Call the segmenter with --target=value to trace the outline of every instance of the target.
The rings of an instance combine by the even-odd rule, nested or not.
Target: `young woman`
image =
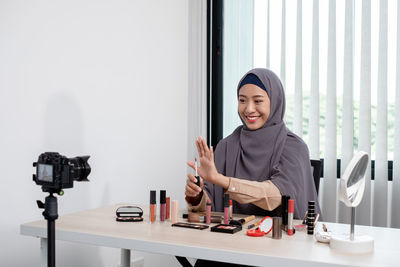
[[[237,89],[238,101],[238,113],[243,124],[235,129],[233,133],[219,142],[214,154],[213,147],[208,147],[205,140],[199,137],[196,141],[200,164],[197,172],[201,178],[200,187],[196,185],[196,179],[193,174],[188,174],[185,192],[186,200],[193,210],[204,210],[207,199],[211,199],[213,211],[223,211],[223,193],[228,193],[233,201],[233,213],[260,215],[275,215],[281,203],[281,195],[288,195],[295,200],[294,218],[303,218],[307,209],[308,201],[316,201],[316,212],[320,213],[316,191],[311,170],[308,148],[301,138],[288,130],[284,122],[285,102],[284,90],[278,77],[269,70],[260,68],[249,71],[240,81]],[[194,169],[194,163],[189,161],[188,165]]]

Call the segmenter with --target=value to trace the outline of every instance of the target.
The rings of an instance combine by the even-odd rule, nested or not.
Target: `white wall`
[[[47,195],[32,181],[33,163],[41,152],[56,151],[69,157],[89,154],[92,171],[89,183],[75,183],[74,188],[65,190],[65,195],[58,198],[60,215],[71,212],[121,202],[148,204],[150,189],[167,189],[167,194],[183,203],[184,182],[186,178],[187,131],[188,37],[188,3],[184,0],[132,0],[120,1],[78,0],[60,1],[0,0],[0,200],[2,208],[0,218],[0,266],[39,266],[39,239],[19,235],[19,224],[43,218],[35,202]],[[57,266],[116,266],[119,256],[119,250],[71,244],[66,242],[57,242]],[[174,258],[162,256],[149,258],[146,253],[145,266],[155,266],[161,259],[163,265],[176,265]]]

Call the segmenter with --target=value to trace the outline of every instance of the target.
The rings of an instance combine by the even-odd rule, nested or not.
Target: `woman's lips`
[[[260,117],[258,116],[246,116],[247,121],[251,123],[257,122],[255,121]]]

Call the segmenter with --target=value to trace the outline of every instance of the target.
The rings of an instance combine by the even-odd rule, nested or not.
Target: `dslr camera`
[[[91,171],[90,165],[88,163],[89,156],[79,156],[72,158],[68,158],[56,152],[45,152],[40,155],[37,162],[34,162],[33,165],[36,169],[36,174],[33,174],[33,179],[36,183],[38,185],[42,186],[43,192],[55,193],[62,194],[64,188],[72,188],[74,180],[77,181],[89,181],[87,178]]]

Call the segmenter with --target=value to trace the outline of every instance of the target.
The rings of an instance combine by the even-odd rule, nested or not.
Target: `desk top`
[[[284,231],[280,240],[272,240],[271,233],[263,237],[250,237],[246,235],[246,224],[243,231],[233,234],[228,234],[211,232],[210,229],[200,230],[172,227],[170,221],[149,223],[148,208],[144,209],[144,222],[116,222],[115,217],[115,211],[119,204],[106,207],[78,212],[61,216],[56,222],[56,239],[61,240],[103,246],[136,250],[146,252],[173,255],[260,266],[275,265],[300,266],[341,265],[364,266],[400,266],[399,251],[400,229],[360,226],[356,225],[355,230],[356,235],[362,234],[374,237],[375,247],[374,252],[369,254],[354,255],[343,253],[330,249],[329,245],[317,242],[305,232],[299,231],[293,236],[287,236]],[[21,224],[21,234],[30,236],[47,237],[47,224],[45,220]],[[328,229],[337,233],[349,234],[349,225],[330,223],[326,223]]]

